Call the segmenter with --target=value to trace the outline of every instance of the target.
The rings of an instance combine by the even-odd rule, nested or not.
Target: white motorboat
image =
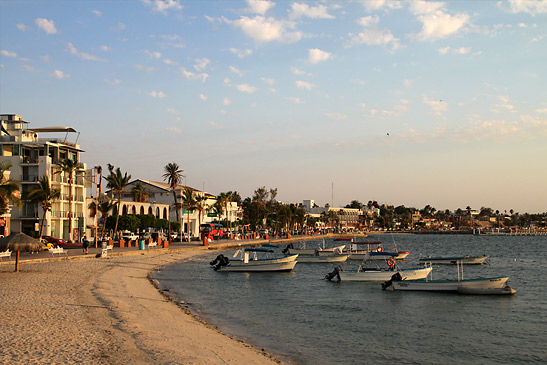
[[[440,264],[454,265],[458,264],[471,265],[479,265],[484,263],[488,256],[458,256],[456,257],[427,257],[419,258],[419,262],[423,264],[439,265]]]
[[[297,262],[300,263],[343,263],[348,259],[349,255],[340,254],[336,254],[326,255],[317,254],[315,255],[298,255]]]
[[[327,274],[325,278],[329,280],[336,278],[340,281],[355,281],[382,282],[390,279],[394,274],[398,273],[403,277],[409,279],[419,279],[427,277],[429,273],[434,269],[431,266],[415,268],[399,268],[394,259],[397,255],[395,253],[391,253],[391,257],[385,261],[387,267],[383,267],[378,264],[378,260],[370,260],[370,254],[367,258],[355,271],[345,270],[337,266],[332,273]]]
[[[346,246],[342,245],[334,247],[325,247],[325,243],[323,239],[323,248],[319,245],[316,247],[306,247],[306,242],[302,242],[298,247],[294,247],[292,243],[288,244],[286,248],[282,252],[290,255],[297,254],[300,256],[318,256],[326,256],[341,255],[343,251]]]
[[[364,261],[367,257],[368,252],[383,252],[382,242],[378,241],[372,242],[358,242],[352,241],[349,250],[346,250],[342,253],[349,254],[349,260],[355,260]]]
[[[232,259],[230,259],[222,254],[218,255],[216,259],[210,262],[215,271],[238,272],[276,272],[291,271],[297,263],[296,258],[297,260],[298,255],[292,255],[284,257],[270,257],[266,256],[262,257],[258,257],[258,254],[270,254],[274,252],[274,249],[260,248],[243,248],[238,250],[237,250]]]
[[[456,264],[458,268],[458,276],[457,280],[433,280],[428,277],[417,280],[409,280],[399,276],[394,275],[390,280],[382,284],[383,289],[394,291],[420,291],[447,292],[469,294],[491,294],[502,295],[517,293],[514,289],[510,288],[507,284],[509,277],[504,276],[484,278],[468,279],[463,279],[463,264],[458,261]]]

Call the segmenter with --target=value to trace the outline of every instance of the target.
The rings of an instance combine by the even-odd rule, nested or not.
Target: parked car
[[[51,237],[52,236],[42,236],[42,239],[49,243],[51,243],[56,246],[62,246],[66,244],[66,243],[63,239]]]
[[[126,241],[135,241],[139,239],[139,236],[135,234],[131,233],[125,233],[123,234],[122,235],[122,239]]]

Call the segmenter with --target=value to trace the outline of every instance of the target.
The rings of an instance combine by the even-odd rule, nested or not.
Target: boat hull
[[[477,279],[463,280],[427,280],[423,279],[417,280],[413,280],[393,281],[391,284],[392,290],[411,291],[422,291],[445,292],[458,292],[458,288],[461,287],[471,291],[499,290],[505,286],[509,277],[496,277],[492,278]]]
[[[245,262],[242,260],[230,260],[228,265],[219,267],[218,271],[233,272],[284,272],[291,271],[297,263],[296,258],[297,260],[298,255],[287,256],[289,257],[270,259],[252,260]]]
[[[365,270],[350,272],[352,271],[339,271],[339,276],[341,281],[357,281],[380,282],[384,282],[390,280],[392,276],[398,272],[400,273],[402,277],[411,280],[421,279],[426,277],[432,271],[433,267],[425,267],[423,268],[405,269],[392,271],[388,270],[383,271],[381,270]]]
[[[313,255],[299,255],[297,259],[297,262],[302,263],[340,263],[344,262],[348,259],[348,255],[333,255],[329,256]]]
[[[465,258],[457,257],[439,257],[421,258],[419,259],[420,263],[424,263],[436,265],[446,264],[447,265],[455,265],[459,262],[460,264],[471,265],[479,265],[484,263],[488,256],[481,256],[479,257],[463,257]]]

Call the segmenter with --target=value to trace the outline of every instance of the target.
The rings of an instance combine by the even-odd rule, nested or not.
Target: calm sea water
[[[464,267],[464,277],[469,278],[510,275],[509,284],[518,291],[515,296],[478,296],[434,293],[382,291],[379,283],[330,282],[322,278],[336,266],[332,264],[298,264],[291,273],[227,273],[213,271],[209,263],[219,252],[162,268],[154,276],[179,300],[186,302],[192,311],[221,330],[267,350],[288,363],[299,364],[372,364],[394,362],[406,364],[425,363],[431,364],[462,363],[547,363],[547,236],[525,237],[494,237],[463,235],[385,235],[369,238],[383,241],[385,248],[395,242],[399,249],[411,252],[403,266],[415,267],[419,256],[490,255],[487,265]],[[434,278],[456,278],[457,272],[454,266],[442,266],[434,270]]]

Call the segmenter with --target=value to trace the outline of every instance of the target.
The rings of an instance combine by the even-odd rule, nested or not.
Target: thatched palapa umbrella
[[[21,251],[26,252],[31,252],[38,251],[42,249],[43,245],[40,241],[29,236],[23,233],[16,233],[0,239],[0,251],[4,251],[8,250],[17,252],[16,253],[15,273],[19,271],[19,254]]]

